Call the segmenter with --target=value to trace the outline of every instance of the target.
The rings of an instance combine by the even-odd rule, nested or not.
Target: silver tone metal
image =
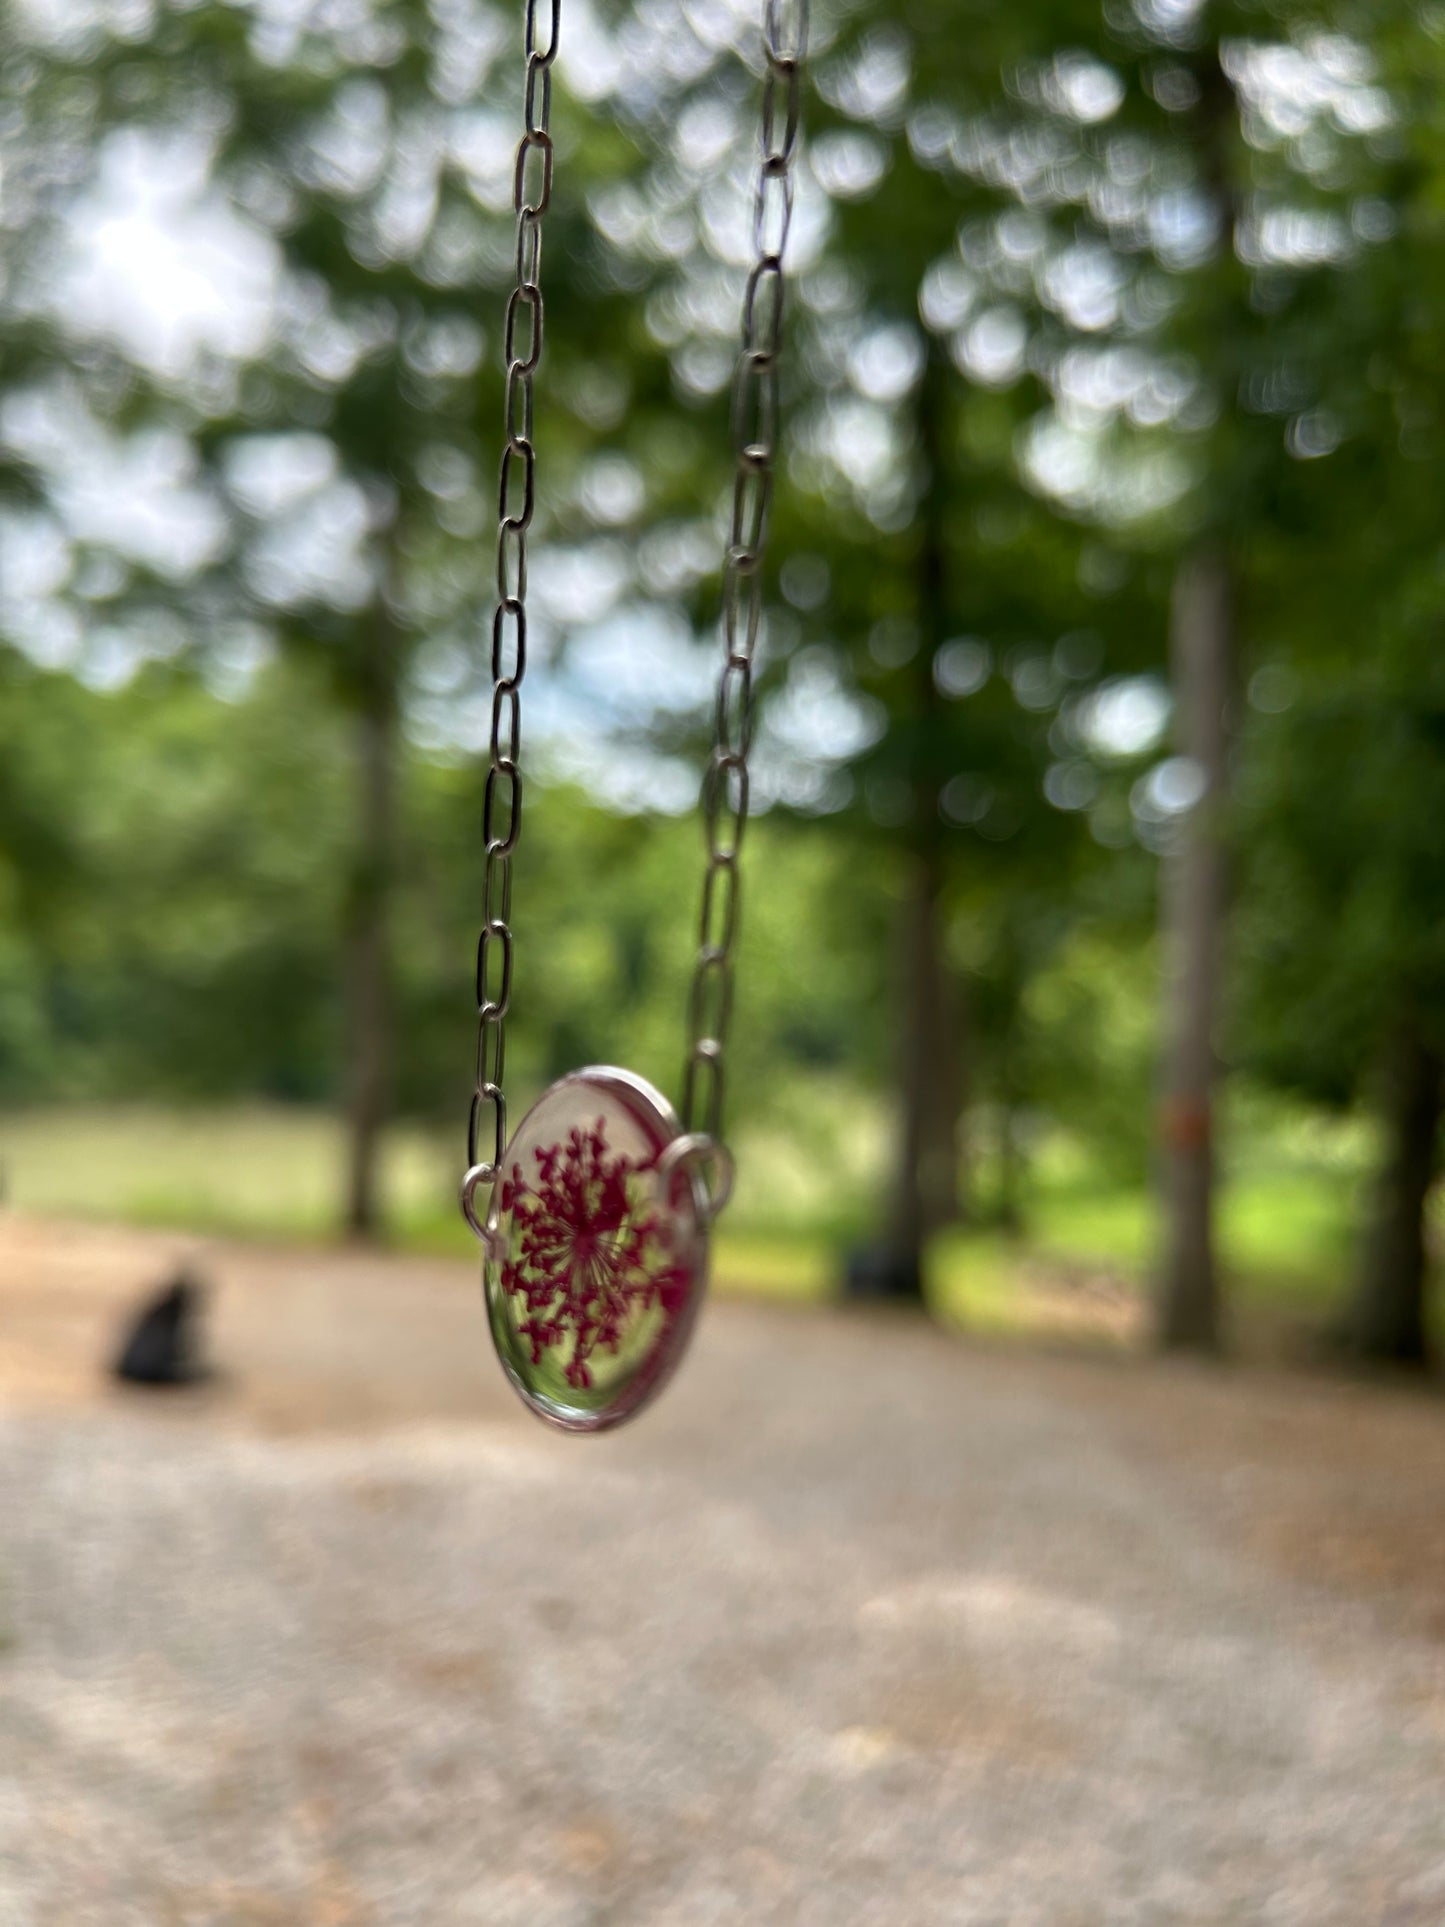
[[[736,463],[730,531],[723,567],[721,624],[725,655],[717,696],[714,745],[703,783],[702,808],[707,853],[697,951],[688,1015],[688,1044],[682,1113],[687,1155],[713,1174],[708,1216],[719,1213],[731,1189],[731,1164],[722,1137],[726,1060],[740,904],[739,860],[748,810],[748,756],[753,735],[754,659],[762,615],[762,573],[766,552],[779,418],[779,369],[784,317],[784,256],[794,207],[793,165],[800,131],[802,78],[808,37],[808,0],[764,0],[763,40],[766,65],[759,129],[759,161],[754,203],[754,264],[746,285],[742,314],[742,337],[732,390],[731,428]]]
[[[729,1149],[716,1139],[700,1134],[686,1134],[673,1138],[658,1160],[658,1174],[665,1184],[675,1170],[683,1168],[692,1172],[699,1196],[699,1210],[705,1222],[710,1223],[725,1207],[731,1196],[735,1175],[735,1162]],[[710,1165],[714,1174],[710,1186],[706,1174]]]
[[[636,1336],[624,1335],[618,1358],[594,1351],[590,1362],[599,1375],[594,1386],[575,1390],[553,1370],[550,1383],[538,1372],[506,1282],[505,1266],[514,1235],[506,1185],[494,1185],[487,1219],[479,1232],[485,1246],[485,1288],[493,1339],[506,1375],[529,1410],[552,1426],[575,1433],[608,1430],[632,1417],[660,1393],[685,1352],[706,1290],[709,1208],[699,1162],[701,1148],[682,1135],[674,1108],[650,1083],[630,1072],[610,1066],[593,1066],[571,1073],[550,1087],[521,1121],[509,1148],[507,1164],[529,1169],[532,1141],[553,1142],[569,1115],[586,1121],[604,1107],[621,1117],[656,1181],[656,1209],[667,1215],[677,1239],[672,1250],[687,1272],[687,1284],[676,1306]],[[610,1385],[603,1378],[614,1369],[619,1374]],[[470,1209],[467,1222],[478,1228]]]
[[[512,992],[511,865],[522,823],[521,726],[520,691],[526,668],[527,634],[526,596],[527,541],[535,510],[534,379],[544,348],[544,310],[540,279],[542,223],[553,193],[554,146],[549,132],[553,64],[558,53],[562,0],[526,0],[524,130],[516,150],[512,202],[517,219],[515,283],[507,300],[504,324],[505,389],[503,450],[499,472],[495,610],[492,629],[493,697],[489,763],[483,801],[484,878],[483,919],[476,964],[478,1035],[476,1073],[467,1126],[467,1170],[461,1189],[462,1211],[473,1231],[487,1241],[474,1201],[479,1186],[493,1181],[503,1161],[507,1139],[504,1087],[505,1027]]]
[[[459,1198],[462,1214],[468,1226],[483,1245],[489,1259],[493,1248],[492,1234],[485,1219],[477,1215],[476,1194],[483,1184],[490,1186],[494,1173],[489,1165],[478,1165],[470,1168],[464,1176],[460,1188]]]
[[[575,1075],[639,1090],[669,1132],[657,1166],[665,1193],[678,1171],[687,1176],[699,1227],[704,1231],[732,1194],[733,1160],[722,1138],[725,1070],[741,899],[739,862],[749,803],[748,759],[754,728],[754,660],[762,619],[762,585],[780,414],[779,369],[784,317],[784,257],[792,218],[809,0],[763,0],[764,74],[753,219],[755,261],[746,283],[730,413],[735,469],[730,529],[723,564],[720,625],[725,649],[715,709],[714,744],[701,789],[706,858],[696,958],[688,1008],[688,1046],[681,1122],[652,1088],[624,1071],[594,1069]],[[522,821],[521,690],[527,655],[527,541],[535,510],[534,377],[544,350],[544,310],[540,279],[542,224],[554,187],[554,150],[549,123],[563,0],[526,0],[524,130],[515,157],[516,273],[504,318],[504,446],[499,474],[490,756],[483,802],[484,875],[483,917],[476,962],[478,1044],[460,1208],[486,1249],[489,1270],[497,1264],[498,1178],[506,1161],[505,1027],[512,991],[511,864]],[[532,1407],[568,1429],[598,1430],[627,1416],[643,1399],[585,1422],[542,1409],[509,1364],[508,1372]],[[482,1217],[475,1198],[484,1184],[494,1188],[490,1211]],[[673,1364],[686,1339],[685,1327],[670,1358]]]

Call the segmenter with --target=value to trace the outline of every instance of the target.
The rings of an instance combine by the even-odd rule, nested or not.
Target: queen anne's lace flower
[[[531,1363],[538,1365],[547,1351],[571,1347],[564,1372],[569,1385],[584,1390],[592,1386],[591,1357],[597,1349],[616,1354],[634,1322],[655,1306],[669,1317],[685,1301],[687,1271],[674,1260],[664,1217],[655,1207],[645,1175],[655,1167],[607,1150],[603,1118],[590,1131],[574,1127],[565,1142],[534,1148],[538,1172],[530,1184],[516,1162],[502,1183],[501,1210],[511,1216],[511,1233],[502,1267],[502,1289],[524,1303],[527,1316],[516,1329],[531,1346]]]

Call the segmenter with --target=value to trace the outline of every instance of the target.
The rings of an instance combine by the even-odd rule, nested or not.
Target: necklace
[[[701,789],[706,851],[696,957],[687,1012],[688,1044],[681,1115],[646,1080],[613,1066],[580,1069],[551,1086],[508,1138],[504,1086],[505,1026],[512,995],[511,866],[521,827],[520,700],[527,650],[527,548],[535,501],[533,382],[543,349],[542,226],[552,193],[551,74],[559,46],[562,0],[552,0],[546,42],[539,32],[539,0],[526,0],[524,128],[515,161],[516,272],[504,319],[505,394],[492,647],[493,706],[483,809],[483,918],[476,960],[478,1047],[460,1207],[484,1249],[484,1285],[493,1340],[506,1375],[531,1411],[566,1431],[599,1431],[632,1417],[660,1391],[685,1350],[706,1287],[710,1228],[731,1192],[733,1165],[722,1135],[726,1053],[740,904],[739,859],[748,810],[753,681],[778,419],[778,372],[783,320],[783,258],[792,216],[808,0],[764,0],[764,77],[753,226],[754,262],[746,286],[730,416],[736,467],[722,582],[723,663],[718,684],[713,747]]]

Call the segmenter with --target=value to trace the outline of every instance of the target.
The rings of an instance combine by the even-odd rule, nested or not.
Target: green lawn
[[[0,1166],[6,1202],[18,1209],[238,1236],[319,1242],[333,1236],[344,1163],[341,1127],[327,1114],[283,1107],[193,1111],[132,1107],[44,1109],[0,1115]],[[1239,1296],[1302,1311],[1327,1304],[1340,1289],[1348,1263],[1360,1177],[1369,1151],[1358,1135],[1277,1121],[1266,1130],[1252,1120],[1223,1195],[1221,1234],[1225,1261]],[[716,1272],[721,1285],[803,1301],[824,1298],[837,1280],[842,1254],[867,1222],[861,1206],[879,1187],[887,1140],[877,1122],[842,1143],[823,1144],[803,1123],[795,1130],[772,1125],[740,1144],[740,1192],[718,1241]],[[930,1287],[943,1311],[976,1327],[1007,1327],[1016,1322],[1020,1267],[1104,1275],[1116,1291],[1143,1283],[1155,1239],[1154,1211],[1146,1189],[1103,1176],[1074,1148],[1061,1142],[1038,1153],[1031,1173],[1027,1240],[1015,1242],[995,1232],[962,1230],[939,1240]],[[456,1210],[453,1187],[459,1166],[459,1134],[402,1126],[388,1136],[384,1165],[394,1244],[419,1251],[465,1253],[471,1245]],[[837,1115],[859,1114],[840,1100]]]
[[[319,1240],[334,1233],[344,1170],[344,1142],[337,1122],[325,1114],[286,1107],[184,1110],[144,1106],[117,1109],[64,1107],[0,1115],[0,1174],[7,1203],[22,1210],[254,1237]],[[440,1136],[403,1127],[391,1133],[385,1152],[385,1179],[401,1242],[427,1242],[427,1230],[446,1225],[452,1164]],[[452,1246],[464,1250],[467,1236],[458,1219]]]

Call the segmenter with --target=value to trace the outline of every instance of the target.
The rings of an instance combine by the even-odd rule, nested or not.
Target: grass
[[[13,1113],[0,1118],[0,1176],[6,1202],[25,1211],[193,1230],[197,1233],[317,1241],[333,1236],[344,1173],[345,1143],[337,1121],[322,1113],[280,1106],[189,1110],[136,1106],[113,1109],[69,1107]],[[401,1241],[425,1243],[428,1226],[440,1225],[447,1200],[446,1164],[440,1135],[403,1127],[389,1135],[383,1169]],[[465,1248],[465,1232],[458,1222],[453,1248]]]
[[[7,1203],[22,1210],[231,1236],[317,1242],[334,1237],[346,1148],[339,1122],[326,1114],[285,1107],[186,1110],[88,1107],[38,1110],[0,1115],[0,1175]],[[1322,1307],[1334,1298],[1345,1276],[1367,1146],[1357,1135],[1292,1118],[1243,1118],[1236,1133],[1236,1168],[1223,1189],[1220,1246],[1239,1299],[1291,1311]],[[740,1145],[740,1192],[718,1240],[714,1271],[720,1284],[793,1301],[816,1301],[829,1295],[865,1219],[839,1202],[876,1197],[886,1162],[885,1128],[872,1112],[840,1099],[825,1114],[870,1120],[823,1145],[816,1120],[769,1126]],[[941,1311],[978,1329],[1015,1329],[1022,1320],[1020,1278],[1047,1272],[1084,1281],[1102,1275],[1117,1296],[1143,1285],[1157,1237],[1154,1207],[1145,1187],[1109,1176],[1063,1140],[1042,1145],[1031,1169],[1027,1241],[984,1230],[960,1230],[940,1240],[932,1259],[931,1291]],[[472,1248],[455,1206],[458,1134],[402,1125],[385,1142],[383,1176],[395,1245],[420,1252],[464,1254]]]
[[[337,1119],[325,1113],[287,1106],[184,1109],[137,1106],[48,1108],[0,1114],[0,1197],[12,1208],[38,1214],[232,1237],[318,1243],[334,1239],[345,1168],[345,1139]],[[435,1255],[467,1255],[475,1248],[456,1208],[454,1184],[459,1166],[457,1134],[400,1125],[386,1136],[382,1179],[394,1246]],[[716,1268],[721,1278],[746,1280],[749,1289],[789,1299],[815,1300],[828,1294],[833,1266],[833,1242],[812,1230],[792,1227],[798,1201],[791,1197],[770,1226],[720,1236]],[[776,1190],[781,1166],[766,1146],[758,1163]]]

